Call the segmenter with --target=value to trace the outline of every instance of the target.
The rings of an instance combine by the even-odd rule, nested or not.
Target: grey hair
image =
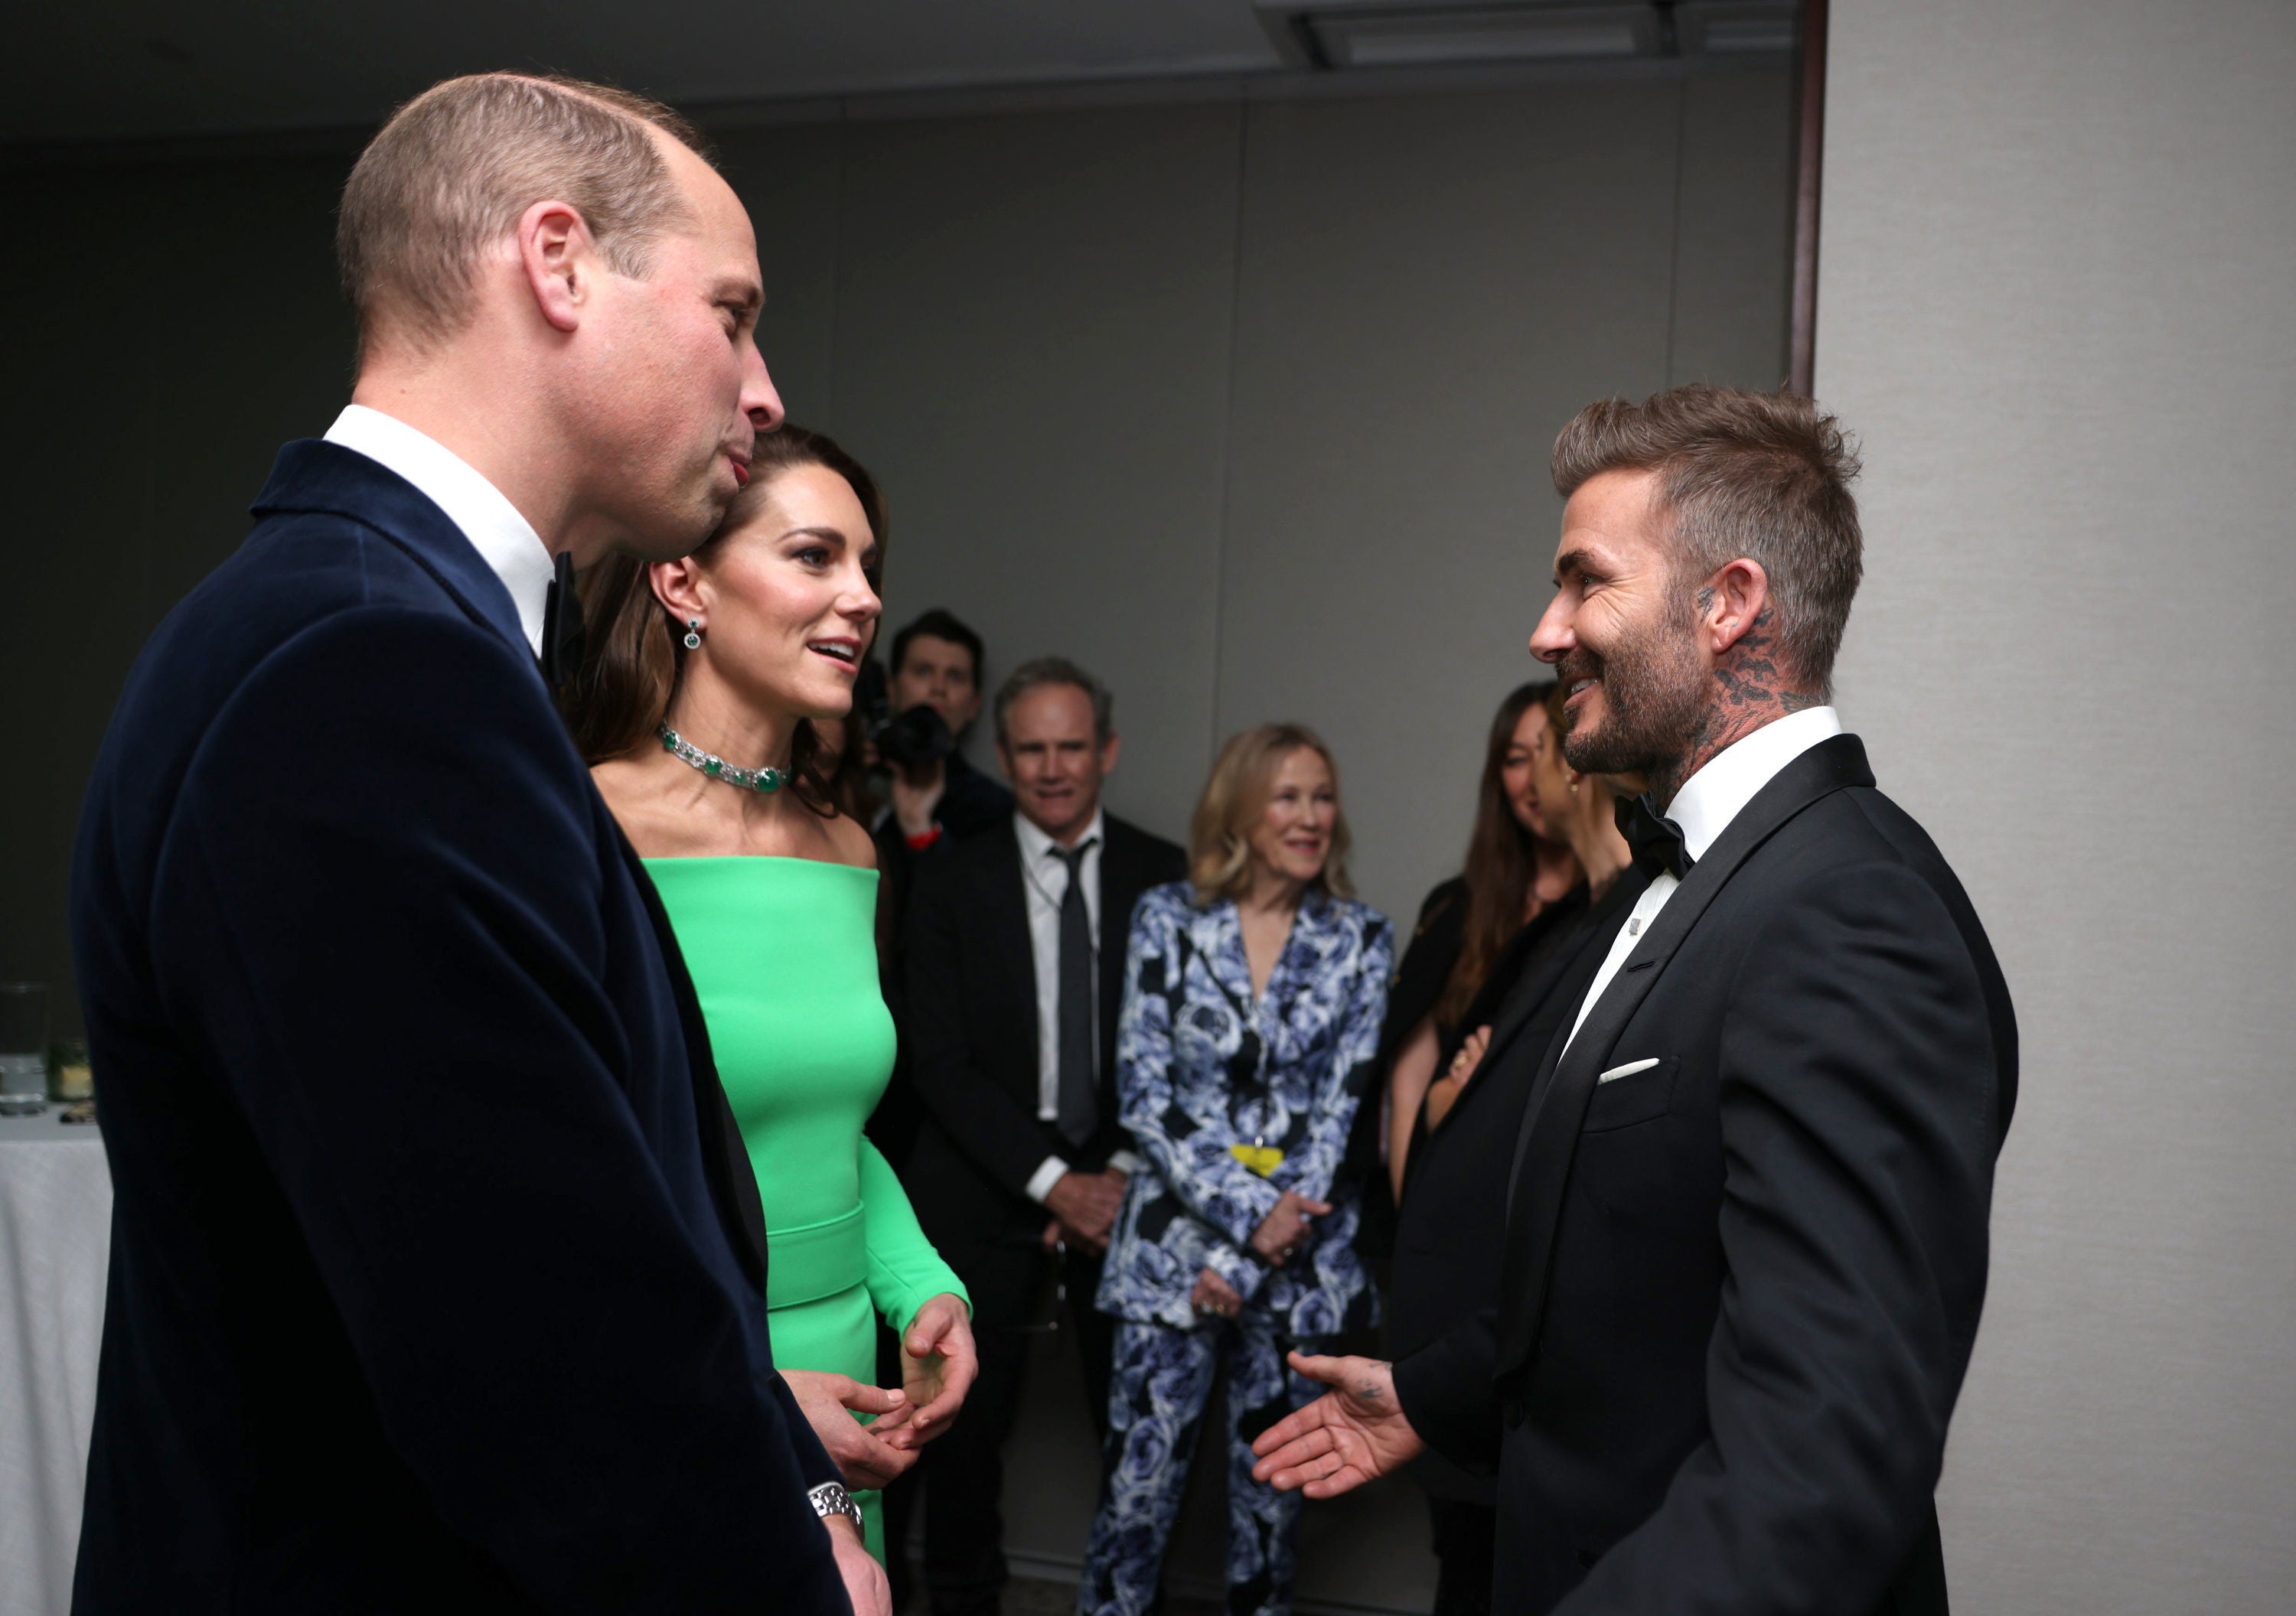
[[[993,714],[997,743],[1004,745],[1007,738],[1007,713],[1013,704],[1029,690],[1047,685],[1068,685],[1084,691],[1091,703],[1095,742],[1104,744],[1112,733],[1112,696],[1099,681],[1075,663],[1055,655],[1031,659],[1013,670],[999,689],[994,701]]]

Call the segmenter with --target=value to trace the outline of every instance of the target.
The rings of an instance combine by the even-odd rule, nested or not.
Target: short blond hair
[[[337,249],[343,285],[357,315],[361,357],[368,356],[383,336],[425,349],[457,334],[473,315],[476,266],[535,202],[557,199],[576,208],[615,273],[636,277],[647,273],[655,241],[691,214],[649,130],[658,129],[712,161],[709,143],[691,124],[668,107],[619,89],[554,76],[491,73],[445,80],[398,109],[368,143],[346,184],[338,219]]]
[[[1331,772],[1336,796],[1340,772],[1331,749],[1313,730],[1301,723],[1261,724],[1229,738],[1215,763],[1193,815],[1190,837],[1190,878],[1200,905],[1242,897],[1250,885],[1249,829],[1265,811],[1282,763],[1298,750],[1312,750],[1321,756]],[[1350,838],[1344,812],[1335,803],[1330,848],[1318,884],[1336,897],[1352,897],[1354,890],[1345,866]]]

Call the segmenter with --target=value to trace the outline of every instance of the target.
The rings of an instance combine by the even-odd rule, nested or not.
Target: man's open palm
[[[1270,1427],[1255,1441],[1255,1479],[1283,1490],[1300,1489],[1312,1499],[1335,1497],[1394,1470],[1425,1450],[1426,1445],[1405,1418],[1396,1397],[1390,1364],[1361,1357],[1318,1357],[1292,1352],[1288,1360],[1298,1373],[1336,1388]]]

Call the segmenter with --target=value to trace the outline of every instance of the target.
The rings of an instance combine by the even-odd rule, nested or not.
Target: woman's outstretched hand
[[[909,1397],[902,1392],[882,1389],[832,1372],[783,1369],[779,1372],[790,1386],[808,1422],[851,1489],[881,1489],[916,1463],[915,1439],[906,1429],[913,1410]],[[853,1416],[859,1413],[875,1416],[875,1424],[865,1426]]]
[[[1396,1396],[1390,1364],[1365,1358],[1309,1356],[1294,1351],[1288,1358],[1296,1373],[1336,1388],[1269,1427],[1251,1445],[1259,1459],[1253,1472],[1255,1480],[1318,1499],[1338,1496],[1396,1469],[1425,1450],[1426,1445],[1405,1417]]]
[[[916,1411],[898,1440],[911,1449],[941,1434],[954,1419],[979,1372],[979,1360],[965,1302],[953,1294],[942,1294],[931,1299],[916,1314],[902,1338],[903,1380],[907,1400]]]
[[[1296,1190],[1286,1188],[1275,1207],[1250,1236],[1250,1245],[1271,1265],[1279,1267],[1309,1237],[1314,1218],[1328,1215],[1333,1208],[1328,1204],[1302,1196]]]

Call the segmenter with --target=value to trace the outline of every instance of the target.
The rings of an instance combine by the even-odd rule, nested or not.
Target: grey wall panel
[[[846,132],[832,425],[886,479],[894,512],[888,575],[889,624],[943,604],[974,624],[988,641],[991,684],[1029,656],[1063,653],[1082,663],[1113,689],[1125,748],[1110,804],[1162,834],[1180,837],[1201,777],[1210,718],[1217,550],[1234,264],[1238,108],[1210,104],[852,126]]]
[[[1939,1495],[1957,1607],[1985,1611],[2284,1612],[2296,1583],[2296,1132],[2288,1121],[2296,659],[2296,12],[2276,0],[2217,0],[2186,5],[1835,0],[1829,100],[1816,376],[1820,395],[1865,436],[1870,575],[1850,627],[1841,690],[1886,787],[1924,819],[1961,871],[2003,957],[2023,1028],[2024,1095],[1997,1179],[1993,1287]]]
[[[1782,69],[1694,77],[1685,82],[1669,345],[1669,385],[1696,381],[1763,388],[1775,388],[1786,377],[1792,260],[1780,245],[1792,240],[1795,184],[1792,82]]]
[[[8,588],[0,592],[0,682],[16,724],[15,758],[0,809],[0,975],[48,982],[58,1032],[78,1029],[65,916],[70,853],[84,785],[117,694],[143,641],[174,601],[235,549],[281,441],[322,433],[348,395],[353,342],[332,265],[332,212],[348,157],[18,171],[0,177],[0,202],[20,249],[0,255],[0,320],[6,322],[7,386],[0,391],[0,446],[10,486]]]
[[[1501,693],[1538,671],[1525,643],[1545,600],[1558,515],[1546,462],[1555,428],[1588,397],[1664,385],[1679,86],[1553,85],[1490,95],[1278,102],[1255,108],[1250,126],[1220,624],[1219,730],[1293,717],[1319,727],[1337,752],[1365,897],[1406,925],[1428,886],[1459,867],[1485,727]]]
[[[834,399],[835,301],[842,129],[835,123],[742,128],[720,136],[721,169],[750,210],[767,298],[758,329],[758,342],[792,420],[823,428]]]

